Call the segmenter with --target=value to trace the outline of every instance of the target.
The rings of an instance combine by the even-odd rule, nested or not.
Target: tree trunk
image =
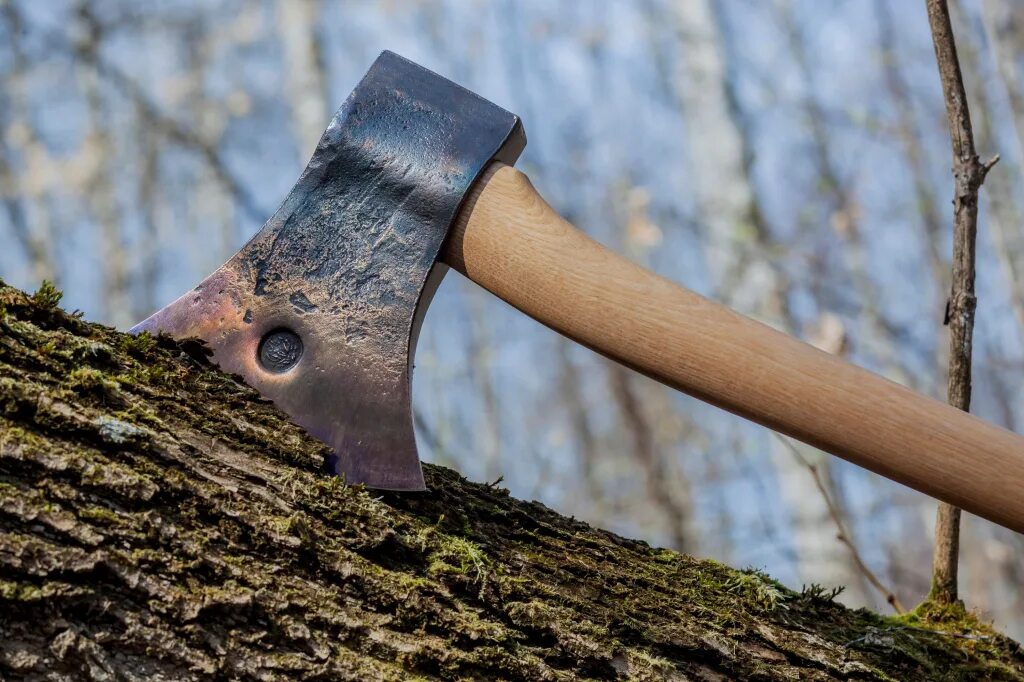
[[[425,467],[430,493],[387,494],[351,487],[318,471],[325,449],[234,378],[212,369],[200,344],[124,335],[59,311],[56,292],[46,286],[31,297],[0,284],[0,678],[133,680],[246,679],[482,679],[527,680],[596,679],[1024,679],[1024,655],[1018,645],[953,607],[894,619],[844,608],[819,587],[792,592],[759,572],[739,571],[614,536],[438,467]]]

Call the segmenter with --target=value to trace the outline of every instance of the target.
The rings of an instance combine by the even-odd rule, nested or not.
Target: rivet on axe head
[[[266,371],[275,373],[286,372],[295,366],[301,357],[303,350],[303,345],[300,337],[289,329],[275,329],[265,334],[258,347],[258,355],[261,364]]]
[[[238,374],[336,452],[329,466],[349,481],[384,489],[417,490],[424,487],[413,431],[410,378],[418,331],[427,306],[447,267],[437,262],[440,248],[471,184],[493,159],[513,164],[526,144],[518,117],[418,65],[389,52],[382,53],[333,118],[299,180],[277,212],[235,256],[193,290],[132,329],[203,338],[213,350],[213,358],[224,370]]]

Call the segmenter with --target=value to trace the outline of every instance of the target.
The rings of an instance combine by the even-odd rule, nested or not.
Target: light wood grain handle
[[[730,310],[626,260],[592,240],[557,215],[520,171],[495,163],[474,188],[453,229],[443,257],[447,263],[515,307],[562,334],[659,381],[1014,530],[1024,533],[1024,438],[857,367]]]

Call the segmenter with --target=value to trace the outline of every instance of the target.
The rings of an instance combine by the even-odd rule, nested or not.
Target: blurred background
[[[674,280],[920,391],[944,399],[947,333],[942,324],[951,249],[951,151],[923,1],[851,0],[338,1],[318,0],[0,0],[0,278],[25,289],[52,279],[88,318],[125,328],[176,297],[220,265],[270,216],[300,173],[330,117],[382,48],[391,49],[465,85],[523,117],[530,142],[521,164],[556,209],[600,241]],[[655,384],[564,340],[455,274],[449,275],[429,311],[420,341],[414,390],[420,445],[425,457],[559,510],[626,535],[736,565],[763,568],[788,584],[846,585],[842,601],[890,612],[889,593],[911,607],[928,592],[934,503],[923,496]],[[1011,0],[954,0],[955,24],[980,153],[1003,156],[982,190],[973,412],[1017,431],[1024,431],[1024,4]],[[1009,633],[1024,638],[1024,537],[967,516],[960,565],[964,601]]]

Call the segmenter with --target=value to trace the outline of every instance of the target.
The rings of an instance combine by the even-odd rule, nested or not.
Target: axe
[[[434,292],[449,266],[555,331],[658,381],[1012,529],[1024,533],[1024,438],[866,371],[732,311],[618,256],[561,219],[513,165],[526,144],[520,118],[394,53],[382,53],[330,122],[305,170],[276,213],[236,255],[196,287],[131,330],[203,338],[221,369],[236,373],[334,451],[326,465],[349,482],[389,490],[423,490],[424,483],[416,447],[410,398],[412,364],[420,324]]]

